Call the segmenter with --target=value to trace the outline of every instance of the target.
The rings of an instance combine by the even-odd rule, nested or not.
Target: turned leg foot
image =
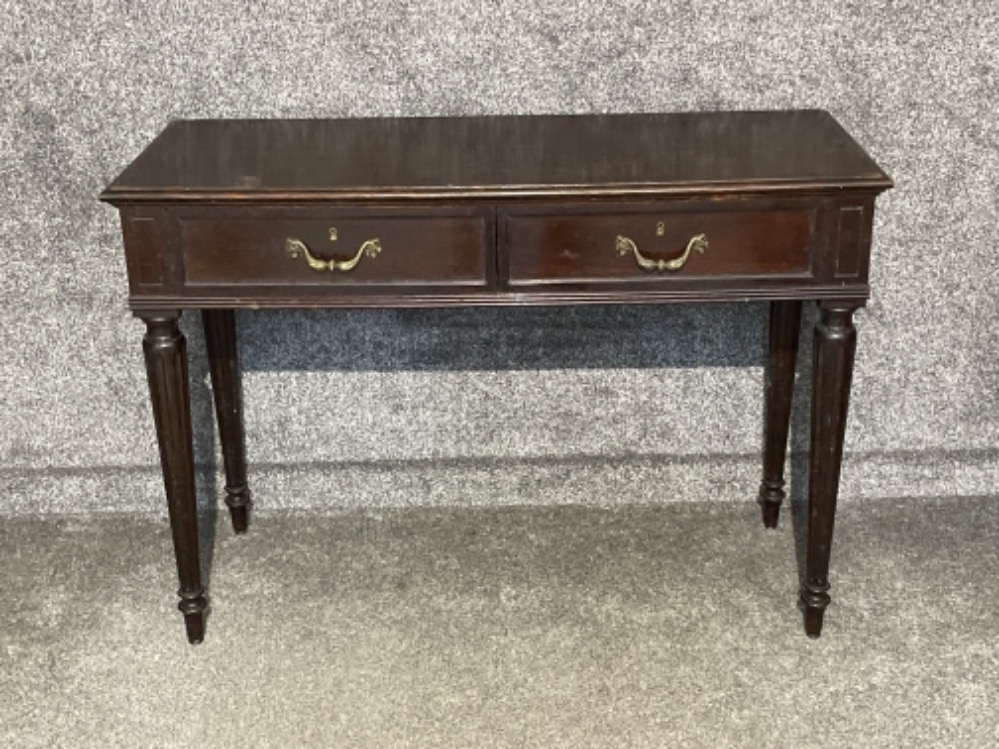
[[[207,599],[202,595],[194,595],[180,591],[181,601],[178,607],[183,615],[189,644],[199,644],[203,642],[204,638],[207,609]]]
[[[786,497],[784,489],[784,468],[787,446],[802,305],[801,301],[776,301],[771,303],[769,323],[768,346],[765,380],[764,474],[758,498],[761,507],[763,523],[766,528],[776,528],[782,503]]]
[[[807,636],[814,639],[820,636],[823,623],[824,612],[831,599],[827,592],[828,584],[817,586],[806,582],[801,589],[800,598],[804,616],[805,629]]]
[[[780,490],[780,497],[774,498],[772,494],[765,494],[762,488],[758,501],[761,506],[761,511],[763,523],[765,528],[772,529],[777,527],[781,505],[784,498],[784,492]]]
[[[225,501],[230,511],[232,525],[235,533],[242,534],[246,532],[248,528],[248,518],[250,502],[249,499],[249,491],[244,488],[242,491],[232,491],[229,486],[226,487],[227,495]]]
[[[233,310],[203,310],[202,314],[219,435],[226,477],[226,504],[229,508],[234,531],[238,534],[246,533],[251,502],[247,485],[244,437],[235,320]]]

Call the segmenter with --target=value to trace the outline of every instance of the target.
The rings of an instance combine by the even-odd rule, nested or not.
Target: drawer
[[[678,279],[708,279],[726,277],[806,277],[811,274],[816,211],[802,207],[756,209],[746,205],[672,203],[599,209],[585,208],[577,212],[523,213],[512,210],[504,216],[503,245],[507,248],[508,260],[504,275],[510,285],[623,282],[674,282]]]
[[[183,255],[184,277],[186,286],[251,285],[273,285],[357,287],[391,285],[486,285],[491,267],[491,214],[484,212],[434,214],[410,212],[358,213],[333,209],[316,209],[312,211],[275,211],[271,209],[245,210],[220,217],[192,215],[178,217],[180,246]]]

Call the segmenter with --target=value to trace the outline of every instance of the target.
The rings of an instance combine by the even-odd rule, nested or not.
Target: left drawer
[[[490,283],[492,250],[492,215],[484,211],[450,212],[422,212],[418,210],[369,210],[363,213],[333,208],[275,210],[266,207],[258,210],[243,209],[222,215],[217,212],[177,216],[179,245],[183,263],[184,286],[313,286],[358,287],[413,285],[442,286],[481,286]]]

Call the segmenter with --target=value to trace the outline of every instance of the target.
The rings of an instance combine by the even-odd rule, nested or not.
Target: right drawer
[[[586,206],[571,210],[533,211],[512,209],[504,215],[502,235],[507,263],[504,275],[510,285],[652,282],[672,283],[679,279],[763,278],[806,278],[812,275],[816,211],[810,208],[752,208],[744,205],[730,208],[709,203],[677,204],[676,203],[608,206]]]

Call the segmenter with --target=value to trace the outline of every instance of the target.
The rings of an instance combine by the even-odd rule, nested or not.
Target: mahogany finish
[[[874,199],[893,183],[827,112],[768,112],[386,119],[173,122],[100,196],[120,208],[130,288],[129,306],[147,322],[146,356],[189,639],[202,639],[206,601],[200,579],[185,348],[176,323],[183,309],[202,309],[226,473],[226,494],[237,533],[246,529],[247,487],[233,309],[241,308],[403,307],[769,300],[771,306],[763,483],[760,495],[765,525],[777,524],[802,300],[817,300],[824,311],[816,333],[807,571],[802,593],[808,635],[818,635],[828,598],[828,567],[855,336],[850,316],[869,296],[868,274]]]

